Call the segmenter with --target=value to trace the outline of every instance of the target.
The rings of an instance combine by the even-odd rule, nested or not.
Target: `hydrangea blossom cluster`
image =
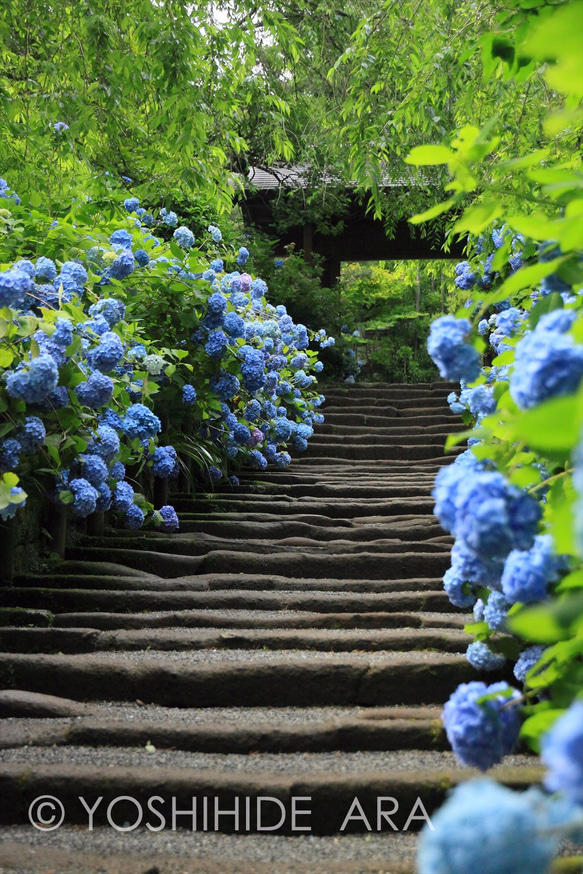
[[[127,217],[125,225],[108,230],[109,242],[85,248],[85,259],[58,261],[40,254],[36,261],[20,260],[0,275],[0,305],[10,305],[17,313],[31,313],[40,323],[34,335],[35,347],[14,362],[5,375],[6,395],[32,408],[25,424],[2,444],[3,467],[19,470],[26,455],[45,450],[46,429],[41,430],[56,410],[71,406],[87,425],[80,435],[88,443],[85,453],[67,460],[70,474],[59,473],[59,495],[69,490],[76,516],[112,508],[132,530],[143,521],[143,508],[136,503],[118,455],[129,451],[157,476],[175,476],[178,466],[171,447],[155,447],[162,423],[147,403],[152,383],[181,392],[177,400],[185,414],[198,405],[216,410],[215,398],[226,407],[216,419],[209,419],[201,433],[213,442],[216,455],[263,469],[268,462],[282,469],[290,463],[289,447],[304,451],[315,426],[325,419],[316,409],[324,399],[314,391],[315,376],[323,367],[308,349],[311,341],[306,326],[295,324],[284,307],[268,304],[268,287],[263,280],[241,271],[250,254],[244,246],[230,256],[216,257],[202,275],[189,273],[187,255],[155,255],[162,241],[146,228],[158,225],[165,240],[171,227],[174,241],[187,251],[194,245],[194,236],[170,209],[162,208],[155,219],[141,206],[138,198],[127,195],[123,204]],[[124,319],[131,300],[122,284],[139,270],[158,276],[165,269],[169,282],[198,283],[193,299],[197,322],[190,337],[176,340],[198,364],[185,383],[183,371],[174,382],[175,364],[142,342]],[[335,342],[322,329],[313,338],[322,349]],[[214,246],[222,242],[221,230],[211,224],[208,229]],[[209,283],[202,314],[200,281]],[[227,273],[225,266],[231,258],[237,269]],[[59,313],[43,321],[51,309]]]
[[[464,379],[468,382],[474,381],[480,373],[480,357],[478,351],[465,340],[471,330],[471,323],[466,319],[459,319],[453,316],[443,316],[433,322],[427,344],[428,353],[437,366],[442,377],[450,379]]]
[[[443,712],[443,722],[449,742],[458,760],[461,764],[477,768],[484,771],[502,760],[504,756],[512,752],[517,742],[520,726],[520,719],[518,708],[511,703],[520,699],[520,693],[503,682],[495,683],[488,686],[479,680],[459,686],[446,703]],[[493,696],[484,701],[479,703],[484,696]]]
[[[466,874],[473,871],[483,874],[516,874],[523,871],[532,874],[547,874],[560,840],[560,831],[553,833],[552,826],[560,823],[564,816],[557,803],[537,790],[519,794],[489,779],[484,778],[462,783],[455,788],[446,802],[432,818],[432,830],[426,825],[421,834],[418,852],[418,874]]]

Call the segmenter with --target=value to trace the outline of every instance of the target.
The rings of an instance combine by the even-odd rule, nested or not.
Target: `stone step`
[[[373,515],[387,517],[420,514],[426,516],[433,513],[434,501],[429,495],[427,497],[347,498],[336,496],[327,499],[315,499],[308,497],[274,497],[270,495],[254,495],[243,499],[239,496],[217,495],[215,500],[189,502],[189,506],[196,508],[194,513],[185,512],[185,519],[194,519],[202,514],[208,518],[210,512],[221,517],[230,512],[235,512],[243,520],[250,514],[266,513],[272,517],[288,516],[306,521],[305,516],[317,516],[323,519],[348,519],[355,516]]]
[[[442,535],[444,531],[433,516],[409,516],[406,522],[396,521],[398,517],[387,518],[383,523],[359,524],[351,520],[346,520],[346,525],[319,525],[298,521],[296,516],[289,520],[271,521],[262,521],[259,529],[257,522],[240,519],[220,519],[216,513],[210,518],[200,514],[199,519],[181,520],[181,532],[190,532],[212,534],[220,537],[241,538],[249,537],[258,530],[265,538],[279,539],[283,536],[308,537],[313,540],[326,542],[338,539],[364,542],[376,539],[381,535],[398,537],[403,540],[423,540]],[[126,538],[120,537],[120,542]]]
[[[271,573],[298,578],[307,577],[320,578],[334,576],[340,579],[357,578],[361,575],[371,579],[392,579],[428,575],[438,577],[443,575],[450,565],[448,548],[419,551],[402,551],[399,545],[392,553],[387,550],[376,552],[367,550],[326,554],[285,549],[273,554],[258,554],[218,549],[199,556],[174,554],[137,549],[76,548],[70,549],[70,557],[96,561],[109,556],[122,564],[167,578],[206,573]],[[412,543],[407,543],[406,550],[410,549]]]
[[[382,410],[398,410],[397,414],[404,409],[415,409],[420,411],[432,410],[436,408],[447,409],[446,396],[434,396],[430,394],[421,394],[410,397],[404,392],[402,396],[372,395],[348,395],[344,398],[339,395],[327,395],[323,410],[325,415],[328,410],[346,410],[364,408],[371,411]]]
[[[361,445],[396,446],[403,444],[411,446],[422,445],[438,445],[443,447],[448,435],[441,432],[409,434],[404,429],[399,431],[378,428],[371,432],[365,432],[365,428],[362,433],[356,437],[345,433],[328,433],[318,428],[310,439],[310,447],[317,445],[339,446],[344,443]]]
[[[472,615],[442,611],[403,610],[387,612],[382,610],[371,612],[314,612],[290,609],[276,610],[253,610],[226,608],[222,609],[176,610],[154,610],[134,613],[93,611],[51,614],[51,623],[54,628],[131,629],[156,628],[215,628],[220,627],[246,629],[258,628],[331,629],[442,628],[460,629],[472,619]]]
[[[95,590],[81,589],[21,588],[0,592],[0,604],[10,607],[16,604],[31,609],[49,610],[53,613],[74,612],[135,612],[141,610],[289,610],[342,613],[367,612],[407,612],[421,610],[452,612],[450,602],[443,590],[387,592],[375,593],[367,592],[357,593],[337,591],[276,591],[272,592],[240,590],[212,591],[170,590],[154,592],[150,590],[136,591]]]
[[[467,636],[463,630],[439,629],[402,629],[365,631],[356,629],[332,630],[279,629],[268,631],[264,629],[248,629],[236,631],[229,629],[186,629],[99,631],[85,628],[30,628],[22,629],[0,628],[0,651],[14,653],[85,653],[105,651],[147,650],[172,651],[215,649],[313,650],[336,652],[359,652],[434,650],[441,652],[465,653],[468,643]]]
[[[360,426],[366,425],[389,428],[392,426],[400,428],[409,427],[409,425],[422,427],[429,426],[447,426],[452,425],[452,430],[458,429],[459,421],[455,419],[450,412],[439,412],[437,408],[434,413],[420,413],[416,411],[400,411],[400,416],[392,415],[392,416],[374,412],[366,413],[357,409],[350,412],[345,410],[336,412],[332,409],[324,409],[324,413],[327,424],[339,425]]]
[[[273,574],[206,574],[165,579],[160,577],[154,579],[135,577],[108,576],[98,574],[99,564],[87,562],[87,573],[20,576],[14,581],[18,587],[34,589],[84,589],[104,591],[135,591],[155,593],[160,592],[226,591],[239,590],[265,592],[275,591],[298,592],[330,591],[356,593],[427,591],[439,591],[442,584],[441,578],[412,578],[400,580],[332,579],[296,579]],[[26,611],[25,619],[29,618],[30,611]],[[20,624],[30,624],[24,621]]]
[[[124,542],[124,550],[151,552],[152,548],[158,553],[169,553],[175,556],[208,556],[217,551],[246,552],[256,557],[282,551],[288,554],[315,555],[322,559],[326,556],[352,554],[366,549],[366,553],[390,554],[400,552],[405,541],[409,552],[418,549],[426,552],[449,552],[453,541],[449,536],[434,532],[434,537],[417,541],[410,539],[404,541],[398,535],[381,537],[381,532],[377,532],[377,537],[363,542],[360,538],[348,539],[338,537],[324,542],[303,536],[283,536],[276,539],[264,538],[260,539],[244,538],[236,539],[197,532],[175,534],[171,540],[137,535]],[[104,550],[114,551],[118,543],[115,537],[90,538],[86,544],[70,550],[68,554],[74,559],[85,556],[89,559]]]
[[[28,822],[25,826],[0,827],[0,865],[4,874],[45,874],[49,871],[65,874],[191,874],[305,874],[309,871],[319,874],[406,874],[415,874],[416,835],[413,831],[346,834],[342,838],[295,832],[293,840],[265,832],[258,834],[205,832],[184,828],[173,831],[169,828],[143,835],[143,830],[120,835],[109,826],[92,828],[64,825],[53,831],[35,831]],[[561,874],[580,874],[579,869],[562,869]]]
[[[275,653],[251,650],[164,652],[138,650],[125,652],[77,653],[73,659],[69,655],[0,653],[0,687],[42,692],[49,695],[70,696],[77,700],[96,700],[141,701],[170,707],[261,706],[285,706],[435,704],[446,700],[459,684],[476,678],[476,672],[463,655],[431,651],[362,653],[310,652],[283,649]],[[489,673],[490,680],[502,678],[501,674]]]
[[[265,764],[277,770],[263,770],[261,756],[254,756],[254,770],[203,768],[185,764],[201,761],[201,754],[182,752],[149,755],[142,750],[131,756],[125,748],[105,748],[98,753],[103,765],[96,765],[94,748],[56,748],[52,752],[52,764],[35,763],[34,751],[13,751],[12,762],[4,762],[0,767],[0,822],[25,825],[30,803],[41,795],[55,796],[64,806],[68,824],[88,825],[88,812],[79,797],[83,797],[90,809],[96,804],[92,823],[107,826],[106,811],[112,802],[111,817],[119,826],[137,821],[136,803],[145,814],[144,821],[160,827],[160,813],[164,813],[170,831],[172,798],[176,809],[175,827],[203,831],[203,797],[210,798],[211,831],[257,831],[257,796],[281,801],[262,802],[262,821],[265,826],[281,824],[276,834],[292,834],[292,804],[297,812],[294,823],[313,834],[368,832],[376,828],[390,830],[418,829],[445,799],[448,789],[477,775],[476,770],[463,770],[450,765],[446,753],[428,752],[414,757],[407,753],[361,753],[351,770],[331,772],[340,762],[334,754],[311,754],[271,757]],[[496,779],[514,789],[522,790],[542,777],[543,768],[517,757],[517,765],[496,769]],[[234,829],[233,813],[213,816],[215,810],[232,811],[236,805],[240,811],[239,829]],[[156,805],[158,816],[148,807],[148,800],[156,796],[162,800]],[[245,815],[245,799],[250,798],[248,825]],[[135,802],[113,801],[127,795]],[[415,766],[424,760],[434,767]],[[392,826],[381,814],[392,815]],[[193,797],[198,800],[197,810],[193,809]],[[203,762],[219,758],[204,756]],[[161,759],[170,764],[156,764]]]
[[[148,742],[158,749],[183,750],[208,753],[242,754],[379,750],[449,750],[441,720],[441,710],[436,707],[390,707],[361,709],[357,707],[271,708],[166,708],[134,703],[87,703],[29,692],[0,692],[0,713],[4,719],[0,748],[63,746],[126,747],[144,748]]]
[[[374,444],[368,444],[359,442],[353,443],[342,441],[337,444],[326,442],[315,442],[311,444],[309,459],[314,460],[324,457],[329,457],[333,454],[335,459],[351,459],[369,460],[396,459],[413,460],[440,457],[444,452],[441,442],[432,443],[428,442],[420,444],[399,444],[386,441]],[[457,447],[452,451],[458,453],[463,451],[463,447]]]

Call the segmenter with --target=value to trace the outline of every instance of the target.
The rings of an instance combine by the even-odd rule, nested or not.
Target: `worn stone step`
[[[211,518],[202,514],[196,519],[181,520],[181,531],[211,534],[222,537],[239,538],[249,537],[258,531],[266,538],[278,539],[284,536],[304,536],[314,540],[326,542],[338,539],[364,542],[378,538],[379,534],[398,537],[403,540],[423,540],[441,535],[443,530],[435,518],[428,515],[422,516],[409,516],[404,523],[397,517],[386,518],[383,522],[357,524],[352,520],[347,520],[345,525],[319,525],[298,521],[298,516],[286,521],[277,516],[278,521],[268,521],[262,520],[259,526],[256,521],[249,521],[240,518],[240,514],[234,519],[223,519],[214,514]]]
[[[124,747],[144,748],[148,742],[161,750],[185,750],[197,752],[235,754],[345,751],[430,750],[447,751],[449,747],[442,724],[440,709],[428,707],[358,708],[247,708],[240,710],[234,708],[180,709],[127,704],[105,705],[78,702],[34,693],[16,692],[9,701],[9,694],[0,693],[0,710],[4,718],[0,748],[63,746]],[[31,718],[31,704],[34,699],[45,719]]]
[[[441,578],[412,578],[400,580],[332,579],[295,579],[274,574],[205,574],[167,579],[162,578],[118,577],[110,577],[96,573],[76,574],[30,575],[17,578],[14,583],[22,588],[51,589],[83,589],[111,591],[133,591],[150,592],[154,598],[157,592],[241,590],[252,591],[295,591],[299,592],[330,591],[355,593],[359,592],[440,591]],[[100,563],[89,563],[89,570],[98,570]]]
[[[359,628],[448,628],[459,629],[472,620],[471,614],[417,610],[411,613],[404,610],[387,612],[382,610],[371,612],[314,612],[290,609],[276,610],[251,610],[231,608],[220,609],[184,610],[155,610],[133,613],[93,611],[50,614],[52,626],[56,628],[69,628],[128,629],[184,627],[207,628],[225,627],[246,629],[253,628],[318,628],[322,629]]]
[[[383,415],[379,413],[354,411],[350,412],[344,411],[325,410],[324,413],[327,424],[357,426],[367,425],[390,428],[392,426],[400,428],[409,427],[409,425],[422,427],[427,426],[446,426],[453,422],[454,429],[460,423],[455,420],[450,412],[440,412],[438,407],[434,413],[420,413],[416,411],[400,411],[400,415]]]
[[[73,659],[66,655],[0,653],[0,686],[72,697],[78,700],[139,700],[173,707],[196,706],[278,706],[432,704],[446,700],[460,683],[476,677],[476,672],[462,655],[425,651],[410,653],[384,652],[363,654],[311,653],[283,650],[276,653],[235,650],[228,652],[176,652],[171,655],[149,651],[79,654]]]
[[[431,410],[438,408],[442,409],[446,408],[446,396],[434,396],[430,394],[422,394],[411,396],[404,393],[400,396],[370,395],[347,395],[344,399],[338,395],[328,395],[323,410],[325,415],[328,410],[356,410],[362,408],[370,409],[371,411],[396,409],[398,413],[404,409],[416,409],[420,411]]]
[[[274,552],[283,551],[287,554],[297,554],[304,556],[317,555],[319,560],[332,555],[361,553],[365,547],[367,553],[389,554],[402,552],[404,542],[398,535],[381,537],[378,531],[376,539],[363,542],[359,538],[347,539],[341,537],[323,542],[304,536],[285,536],[275,539],[264,538],[260,539],[223,537],[198,532],[175,534],[172,540],[138,535],[127,539],[124,544],[125,550],[148,551],[154,549],[159,553],[169,553],[175,556],[211,556],[215,551],[243,552],[255,555],[270,555]],[[452,542],[450,537],[433,532],[435,536],[418,541],[410,539],[406,541],[408,551],[422,549],[425,553],[450,551]],[[85,555],[89,558],[94,557],[104,549],[115,550],[118,542],[115,537],[105,538],[93,538],[84,545],[70,550],[68,554],[73,558]]]
[[[323,457],[328,457],[334,454],[335,459],[356,459],[365,460],[400,459],[413,460],[431,458],[436,458],[443,454],[443,448],[440,443],[406,444],[391,443],[387,441],[379,444],[350,443],[343,441],[337,444],[331,444],[327,442],[320,443],[316,442],[311,444],[309,458],[314,460]],[[464,451],[461,446],[452,451]]]
[[[448,789],[477,775],[477,771],[445,766],[446,759],[439,759],[433,768],[415,768],[409,758],[409,768],[395,769],[395,755],[387,754],[385,768],[379,767],[377,753],[362,753],[369,760],[369,768],[340,774],[313,769],[315,754],[309,755],[306,772],[284,771],[250,773],[237,770],[221,772],[176,766],[158,766],[149,763],[147,753],[141,753],[141,766],[137,764],[117,767],[97,766],[87,757],[57,748],[54,752],[67,753],[67,760],[54,764],[3,763],[0,767],[0,816],[3,823],[26,824],[29,806],[34,799],[49,794],[59,799],[65,808],[68,824],[88,824],[87,808],[78,800],[81,795],[92,808],[98,798],[103,799],[95,809],[93,824],[107,825],[106,811],[114,799],[129,795],[147,815],[143,821],[159,827],[161,818],[148,810],[148,799],[156,796],[163,799],[157,807],[171,820],[172,798],[178,811],[191,811],[175,816],[175,825],[193,831],[202,830],[202,797],[211,798],[211,810],[233,810],[236,804],[245,815],[245,797],[252,800],[250,807],[255,813],[257,796],[280,799],[281,805],[263,803],[264,825],[280,825],[277,834],[290,834],[292,798],[297,798],[296,809],[310,812],[296,818],[296,828],[300,823],[312,834],[368,832],[377,824],[379,798],[382,812],[392,814],[393,826],[380,816],[379,830],[418,829],[445,799]],[[521,764],[497,769],[496,778],[505,785],[521,790],[542,777],[542,768]],[[113,820],[119,825],[136,822],[136,803],[116,801]],[[212,831],[246,830],[243,817],[243,829],[234,829],[233,815],[224,814],[212,820]],[[169,760],[182,762],[195,759],[195,753],[177,753]],[[359,815],[347,821],[356,797],[360,808]],[[127,759],[127,751],[123,750],[116,757],[101,755],[106,760]],[[249,831],[257,831],[257,821],[253,815],[249,820]],[[193,814],[193,798],[198,798],[200,808]],[[77,765],[70,763],[71,758],[85,762]],[[426,757],[448,755],[425,753]],[[425,816],[420,816],[419,798]],[[412,812],[420,817],[411,820]]]
[[[340,631],[306,629],[249,630],[215,629],[211,630],[189,629],[98,631],[85,628],[32,628],[22,629],[0,628],[0,651],[15,653],[23,651],[29,653],[86,653],[104,651],[148,650],[171,651],[218,649],[314,650],[335,652],[400,651],[431,650],[464,653],[468,645],[467,636],[463,630],[439,629],[401,629],[368,631],[348,629]]]
[[[367,592],[360,593],[325,591],[292,592],[286,591],[271,592],[242,590],[212,591],[161,591],[154,594],[151,590],[135,591],[119,591],[109,590],[21,588],[0,592],[0,603],[13,607],[13,602],[30,608],[49,610],[54,613],[73,612],[135,612],[141,610],[203,610],[222,609],[257,610],[299,610],[313,612],[351,613],[356,612],[409,612],[417,609],[421,610],[451,612],[451,605],[444,591],[416,591],[371,593]]]
[[[410,434],[405,429],[396,431],[388,431],[378,428],[371,432],[355,435],[344,433],[323,432],[318,428],[310,439],[310,447],[318,445],[338,446],[344,444],[373,445],[398,446],[401,442],[411,446],[418,445],[439,445],[443,447],[448,436],[440,432]]]
[[[220,495],[213,501],[209,501],[208,511],[223,519],[227,513],[237,512],[237,516],[243,519],[252,514],[267,514],[272,517],[281,516],[294,517],[300,521],[312,522],[311,517],[318,517],[322,520],[337,519],[346,520],[353,516],[373,515],[386,517],[419,514],[426,516],[433,512],[434,502],[431,497],[374,498],[348,498],[336,497],[332,500],[301,498],[290,498],[286,500],[267,495],[256,495],[243,501],[237,496]],[[186,519],[194,519],[202,513],[208,518],[207,505],[203,501],[191,503],[195,509],[194,513],[186,512]],[[249,521],[259,521],[257,518]]]
[[[0,865],[5,874],[46,874],[49,870],[63,874],[202,874],[305,874],[309,871],[319,874],[415,874],[415,832],[346,834],[340,843],[337,837],[297,833],[290,839],[267,833],[255,834],[226,834],[180,829],[146,833],[142,830],[112,837],[112,826],[88,828],[64,825],[51,832],[37,832],[28,825],[0,827]],[[570,869],[560,874],[579,874],[578,870]]]
[[[166,553],[127,549],[123,550],[88,548],[82,551],[87,557],[97,561],[104,555],[114,555],[130,567],[142,568],[168,578],[200,573],[274,573],[279,575],[295,577],[354,579],[361,575],[371,579],[392,579],[426,575],[437,577],[442,576],[450,565],[448,550],[413,552],[396,550],[392,552],[345,552],[326,555],[304,552],[294,552],[284,549],[274,554],[257,554],[218,549],[203,556],[182,556]]]

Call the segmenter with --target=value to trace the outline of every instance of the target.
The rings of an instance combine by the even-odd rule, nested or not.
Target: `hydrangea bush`
[[[109,215],[90,199],[73,204],[68,215],[54,220],[11,197],[3,214],[0,257],[19,251],[25,256],[0,263],[0,476],[0,517],[10,519],[26,502],[26,491],[35,477],[51,501],[71,505],[74,517],[110,510],[130,529],[139,528],[148,516],[164,531],[176,530],[179,521],[169,504],[156,511],[137,485],[146,475],[161,479],[175,478],[185,457],[202,460],[209,485],[245,463],[261,471],[269,464],[282,468],[291,462],[290,450],[304,451],[315,425],[323,421],[315,373],[322,369],[307,329],[294,321],[284,308],[267,302],[267,284],[243,270],[250,253],[242,246],[236,251],[224,243],[220,229],[211,224],[201,241],[168,209],[145,211],[137,196],[125,197],[117,210],[108,202]],[[315,337],[320,347],[334,342],[322,330]]]
[[[580,162],[551,164],[548,150],[502,162],[493,158],[498,140],[471,126],[462,129],[448,147],[419,147],[407,159],[417,165],[448,163],[453,198],[430,211],[432,217],[456,205],[460,210],[452,229],[467,238],[468,259],[456,268],[454,298],[461,292],[472,297],[455,313],[434,322],[427,346],[442,377],[460,380],[460,391],[448,396],[451,409],[469,428],[448,439],[448,448],[466,439],[469,448],[438,474],[434,487],[435,512],[443,527],[455,536],[451,567],[444,576],[444,587],[453,605],[474,609],[474,621],[465,628],[474,636],[466,657],[481,672],[513,669],[515,684],[477,681],[459,686],[444,707],[445,731],[459,762],[486,770],[514,750],[519,737],[541,755],[547,768],[543,792],[513,793],[488,780],[459,786],[434,818],[435,831],[424,829],[419,852],[419,874],[455,874],[462,871],[548,871],[561,837],[583,835],[583,259],[581,243],[582,181]],[[569,36],[581,6],[568,0],[514,32],[515,21],[506,29],[513,57],[552,61],[545,76],[567,97],[565,113],[546,119],[545,128],[563,136],[570,124],[579,125],[582,117],[572,109],[583,96],[571,64],[580,65],[580,51]],[[492,188],[467,207],[467,195],[475,192],[476,166],[488,156],[487,181],[495,180],[502,197]],[[519,206],[508,193],[526,167],[528,195]],[[510,76],[521,67],[506,59]]]

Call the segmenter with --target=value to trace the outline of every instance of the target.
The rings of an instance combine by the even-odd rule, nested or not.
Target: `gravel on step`
[[[459,655],[432,650],[367,652],[353,651],[348,653],[312,650],[254,650],[210,649],[191,651],[177,651],[149,650],[102,651],[98,653],[84,653],[75,657],[89,663],[94,660],[100,663],[111,661],[133,662],[140,664],[161,662],[187,665],[204,664],[218,664],[244,662],[249,664],[272,660],[285,663],[302,660],[319,660],[329,662],[352,662],[360,660],[373,664],[381,664],[389,660],[396,661],[404,660],[409,663],[448,661],[460,659]]]
[[[334,863],[361,862],[363,867],[350,868],[351,874],[373,871],[377,874],[391,874],[391,863],[411,860],[415,857],[416,835],[409,833],[376,833],[322,837],[306,833],[290,837],[264,834],[232,835],[217,833],[190,832],[186,829],[168,830],[156,833],[141,829],[123,833],[108,828],[82,829],[64,826],[53,832],[37,831],[29,827],[0,827],[0,842],[13,841],[44,850],[48,848],[59,848],[80,853],[97,853],[107,856],[118,853],[168,857],[173,854],[195,862],[195,868],[163,868],[163,874],[186,871],[196,871],[205,874],[205,869],[197,866],[204,863],[205,858],[215,861],[225,860],[225,871],[234,872],[233,863],[242,863],[240,870],[250,874],[249,864],[256,863],[269,866],[261,869],[261,874],[285,874],[289,871],[306,874],[321,874],[320,863]],[[377,860],[379,867],[364,867],[365,862]],[[19,869],[18,874],[29,874],[25,869]],[[301,866],[290,868],[289,863]],[[43,870],[35,867],[30,872]],[[0,866],[3,859],[0,851]]]
[[[263,773],[289,775],[324,773],[345,774],[380,772],[392,773],[424,770],[444,771],[459,768],[453,752],[441,752],[412,750],[369,752],[299,753],[259,753],[248,755],[234,754],[201,753],[178,750],[152,750],[117,747],[70,746],[40,747],[29,746],[2,750],[2,764],[48,765],[110,767],[150,767],[173,768],[253,774]],[[489,773],[495,775],[496,769],[537,764],[538,760],[531,755],[514,755],[505,757],[503,764],[492,768]],[[462,769],[468,777],[479,775],[475,769]]]

